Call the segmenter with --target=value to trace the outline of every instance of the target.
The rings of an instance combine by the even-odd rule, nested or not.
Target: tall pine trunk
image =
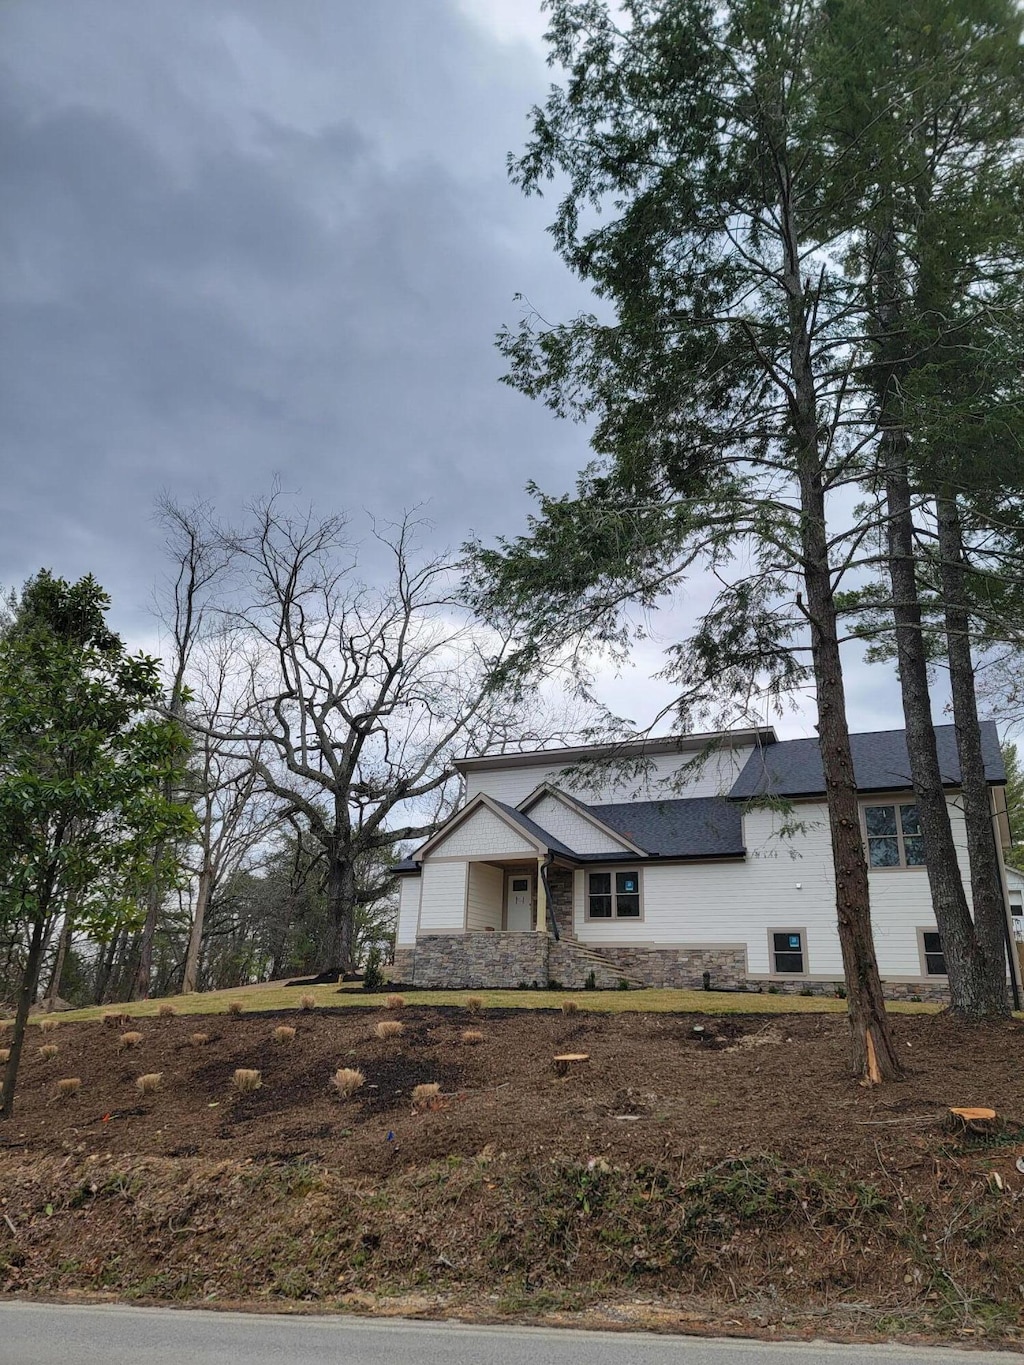
[[[868,875],[859,816],[859,804],[847,716],[836,606],[829,554],[821,435],[805,286],[801,274],[801,261],[792,186],[786,181],[779,205],[786,252],[784,275],[787,293],[793,390],[790,414],[794,434],[801,509],[801,556],[811,634],[811,651],[817,701],[819,742],[825,785],[835,875],[837,923],[846,980],[853,1072],[868,1085],[901,1077],[902,1073],[887,1017],[872,932]]]
[[[1007,1015],[1007,916],[989,785],[986,778],[977,703],[964,568],[962,528],[954,496],[946,494],[937,498],[937,522],[944,621],[969,858],[974,925],[985,979],[985,1010],[991,1015]]]

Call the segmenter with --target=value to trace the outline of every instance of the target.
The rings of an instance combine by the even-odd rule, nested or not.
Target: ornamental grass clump
[[[483,1042],[484,1036],[482,1031],[469,1029],[461,1032],[460,1037],[463,1043],[469,1045],[478,1045]]]
[[[377,1038],[386,1041],[393,1041],[401,1037],[404,1032],[404,1025],[398,1020],[384,1020],[377,1023],[374,1031]]]
[[[176,1007],[171,1002],[166,1002],[159,1005],[157,1013],[159,1018],[172,1018],[176,1016],[178,1012]]]
[[[2,1048],[0,1051],[0,1065],[4,1065],[9,1061],[10,1055],[10,1048]]]
[[[143,1033],[136,1031],[129,1031],[120,1035],[119,1039],[119,1043],[122,1048],[130,1048],[138,1046],[143,1042]]]
[[[261,1087],[262,1083],[261,1071],[254,1069],[239,1068],[233,1074],[232,1083],[235,1089],[242,1094],[253,1093]]]
[[[341,1067],[336,1071],[331,1079],[331,1083],[342,1098],[349,1098],[365,1084],[365,1077],[361,1070],[353,1068]]]
[[[51,1060],[58,1054],[59,1050],[56,1044],[43,1044],[38,1050],[38,1054],[42,1060],[47,1061]]]
[[[387,996],[386,1004],[386,1008],[390,1010],[399,1010],[405,1007],[405,998],[398,994],[392,994]]]
[[[47,1016],[39,1019],[39,1027],[41,1032],[46,1033],[55,1030],[59,1025],[59,1020],[51,1016]]]
[[[300,1006],[303,1011],[310,1011],[316,1008],[317,1002],[315,997],[310,994],[303,994],[300,999]]]
[[[153,1093],[161,1088],[162,1082],[162,1073],[146,1073],[138,1077],[135,1083],[137,1090],[144,1095]]]
[[[241,1001],[234,1000],[227,1003],[226,1012],[232,1016],[237,1017],[242,1015],[244,1007]]]
[[[471,996],[466,999],[465,1005],[467,1012],[472,1016],[477,1016],[481,1014],[484,1006],[484,1002],[482,998],[475,996]]]
[[[204,1032],[195,1032],[190,1035],[190,1043],[195,1046],[204,1046],[209,1040],[209,1035]]]
[[[81,1090],[82,1082],[80,1078],[75,1077],[73,1078],[64,1078],[57,1080],[56,1087],[59,1097],[65,1099],[73,1097]]]
[[[579,1008],[578,1002],[571,999],[564,999],[561,1003],[561,1010],[564,1015],[572,1015],[577,1013]]]
[[[123,1012],[108,1012],[103,1014],[102,1019],[103,1025],[110,1028],[123,1027],[131,1022],[131,1016]]]
[[[440,1097],[440,1085],[436,1083],[423,1083],[414,1087],[411,1096],[414,1109],[421,1110],[429,1107]]]
[[[272,1035],[275,1042],[280,1043],[285,1043],[293,1041],[296,1035],[296,1029],[290,1026],[282,1025],[275,1028]]]

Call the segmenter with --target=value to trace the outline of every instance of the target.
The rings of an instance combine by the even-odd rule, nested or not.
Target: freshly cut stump
[[[557,1075],[562,1076],[568,1075],[573,1069],[589,1062],[589,1054],[581,1053],[566,1053],[555,1056],[553,1063]]]
[[[998,1130],[999,1121],[995,1110],[987,1107],[951,1107],[948,1112],[947,1126],[960,1133],[981,1136],[990,1136]]]

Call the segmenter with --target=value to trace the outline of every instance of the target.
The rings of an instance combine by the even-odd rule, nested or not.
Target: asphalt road
[[[0,1365],[818,1365],[1004,1365],[1023,1356],[1007,1353],[889,1347],[851,1347],[822,1344],[792,1345],[658,1336],[329,1317],[290,1317],[107,1306],[66,1306],[10,1301],[0,1303]]]

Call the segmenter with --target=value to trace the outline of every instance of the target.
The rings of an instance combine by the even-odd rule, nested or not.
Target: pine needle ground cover
[[[1024,1152],[1024,1026],[1017,1022],[963,1033],[938,1016],[902,1015],[895,1024],[909,1079],[898,1086],[866,1090],[844,1079],[845,1020],[830,1014],[698,1015],[483,1008],[407,1006],[398,1042],[375,1037],[381,1008],[282,1014],[297,1035],[285,1048],[275,1042],[265,1014],[207,1019],[208,1042],[197,1048],[189,1018],[141,1020],[142,1043],[126,1052],[100,1020],[60,1027],[62,1065],[82,1082],[80,1092],[57,1105],[47,1064],[26,1059],[14,1122],[0,1138],[0,1286],[11,1294],[100,1294],[140,1300],[410,1312],[802,1336],[1018,1341],[1021,1330],[1020,1234],[1024,1179],[1015,1162]],[[949,1105],[991,1105],[1005,1122],[993,1138],[951,1133],[945,1123]],[[344,1099],[331,1081],[341,1066],[360,1070],[365,1083]],[[552,1058],[567,1051],[588,1054],[588,1065],[559,1077]],[[260,1073],[260,1087],[241,1093],[231,1082],[240,1068]],[[141,1095],[134,1084],[141,1071],[162,1075],[160,1088]],[[413,1104],[419,1086],[438,1087],[428,1104]],[[483,1038],[471,1048],[461,1040],[469,1022]]]

